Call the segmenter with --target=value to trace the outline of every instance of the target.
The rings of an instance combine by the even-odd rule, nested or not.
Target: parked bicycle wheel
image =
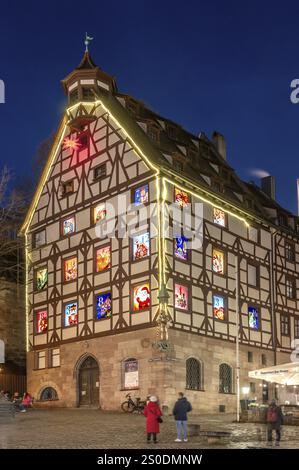
[[[134,410],[135,406],[128,401],[126,401],[122,403],[121,406],[122,411],[124,411],[126,413],[132,413]]]

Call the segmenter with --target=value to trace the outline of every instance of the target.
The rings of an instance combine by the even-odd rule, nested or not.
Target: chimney
[[[217,150],[224,160],[226,160],[226,143],[225,139],[223,135],[216,131],[214,131],[212,138],[213,139],[213,143]]]
[[[261,179],[261,188],[264,193],[268,195],[271,199],[275,200],[276,198],[276,188],[275,177],[270,175],[262,178]]]

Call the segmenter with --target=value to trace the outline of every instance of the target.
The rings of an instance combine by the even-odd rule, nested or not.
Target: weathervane
[[[88,48],[89,44],[93,39],[93,38],[88,36],[87,31],[86,34],[84,42],[85,46],[86,46],[85,51],[86,52],[88,52]]]

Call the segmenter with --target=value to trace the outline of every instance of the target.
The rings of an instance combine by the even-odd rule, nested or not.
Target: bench
[[[199,436],[200,432],[200,425],[198,424],[192,423],[188,423],[188,433],[190,437],[195,436]]]
[[[202,431],[204,432],[200,432],[200,435],[207,438],[208,445],[209,444],[220,444],[231,437],[231,432],[221,431]]]

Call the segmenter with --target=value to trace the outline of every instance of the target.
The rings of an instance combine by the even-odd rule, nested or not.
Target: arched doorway
[[[97,361],[93,357],[89,356],[82,362],[79,368],[78,380],[79,390],[79,406],[98,407],[99,405],[99,367]]]

